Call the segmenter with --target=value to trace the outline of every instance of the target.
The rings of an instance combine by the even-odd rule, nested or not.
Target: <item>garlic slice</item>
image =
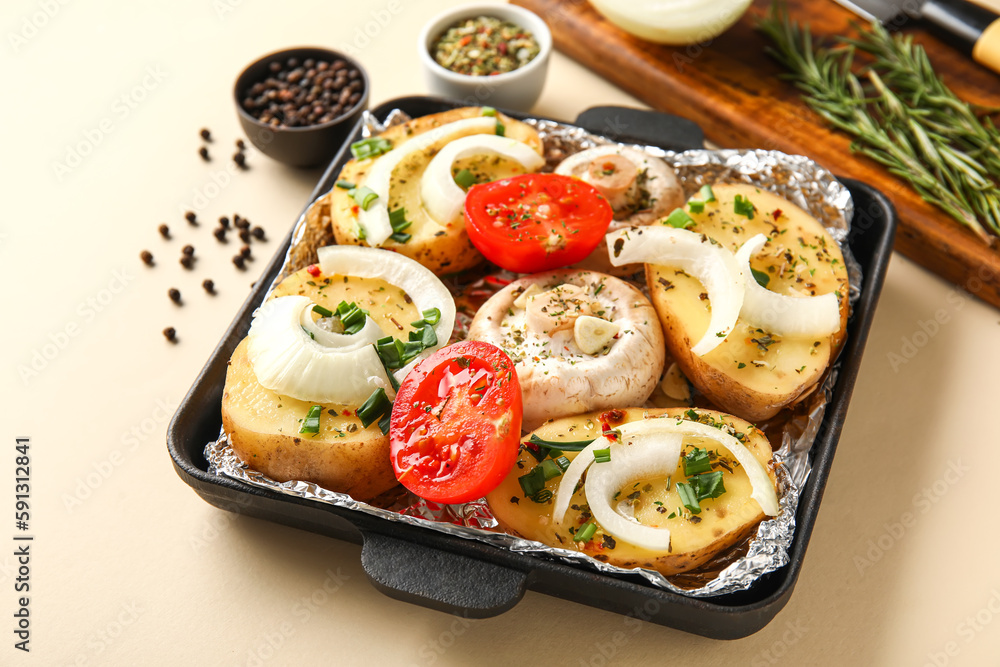
[[[826,336],[837,332],[842,327],[838,300],[834,292],[816,296],[800,297],[778,294],[760,285],[752,275],[749,260],[767,243],[767,237],[760,233],[746,241],[736,253],[736,259],[745,279],[745,295],[740,315],[747,323],[778,335],[791,337]]]
[[[682,229],[658,225],[639,228],[623,229],[606,235],[611,263],[616,266],[640,262],[650,264],[677,266],[699,280],[707,291],[711,307],[711,317],[707,332],[690,350],[695,354],[702,357],[717,347],[735,327],[743,304],[745,289],[745,278],[732,252],[713,242],[706,236]]]
[[[577,318],[574,324],[574,340],[581,351],[587,354],[596,354],[610,344],[621,329],[619,324],[600,318],[587,315],[582,315]]]
[[[393,232],[389,219],[388,202],[392,172],[404,159],[429,148],[439,141],[450,140],[464,134],[495,132],[497,120],[493,115],[465,119],[446,124],[423,133],[376,158],[364,181],[363,185],[375,192],[379,196],[369,206],[367,210],[358,210],[358,222],[364,232],[368,244],[373,247],[381,246]]]
[[[456,182],[452,173],[452,166],[457,160],[482,155],[499,156],[516,162],[529,171],[535,171],[543,167],[546,161],[528,145],[514,139],[493,135],[469,135],[452,141],[443,147],[431,161],[424,173],[421,182],[421,194],[424,207],[432,219],[443,225],[454,221],[462,215],[466,194]]]

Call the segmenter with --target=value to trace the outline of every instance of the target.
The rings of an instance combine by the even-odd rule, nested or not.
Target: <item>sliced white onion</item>
[[[793,337],[798,336],[826,336],[838,332],[841,325],[839,303],[835,294],[829,293],[818,296],[800,297],[778,294],[760,285],[752,275],[749,260],[767,243],[767,238],[761,233],[746,241],[736,254],[736,259],[744,276],[745,284],[745,294],[741,316],[747,323],[778,335]]]
[[[452,141],[442,148],[431,161],[424,173],[421,182],[421,193],[423,205],[432,219],[442,224],[452,222],[462,214],[466,194],[455,181],[451,171],[455,161],[479,155],[499,156],[516,162],[529,171],[539,170],[545,163],[544,159],[528,145],[514,139],[493,135],[482,134],[463,137]]]
[[[557,524],[562,522],[569,507],[576,488],[586,470],[594,460],[593,451],[609,447],[611,441],[601,435],[577,454],[560,478],[560,482],[553,500],[553,519]]]
[[[718,346],[734,328],[743,305],[745,289],[745,280],[733,253],[702,235],[687,230],[658,225],[619,230],[606,236],[610,260],[614,266],[640,262],[651,264],[677,266],[700,281],[708,294],[711,307],[711,318],[706,334],[690,349],[695,355],[703,356]]]
[[[375,192],[378,196],[369,206],[368,210],[358,210],[358,221],[365,233],[366,239],[370,246],[379,246],[386,241],[393,232],[388,215],[388,202],[392,172],[405,158],[429,148],[439,141],[451,139],[457,135],[475,133],[495,132],[497,119],[491,115],[465,119],[446,124],[423,133],[407,141],[400,146],[376,158],[364,181],[363,185]]]
[[[680,458],[684,434],[673,432],[664,432],[654,420],[644,420],[623,425],[618,429],[621,434],[621,440],[610,447],[610,462],[595,464],[588,473],[585,489],[588,504],[594,518],[604,531],[630,544],[652,550],[668,550],[670,543],[670,529],[643,525],[631,518],[623,517],[612,505],[615,495],[628,485],[638,480],[672,475],[676,469]]]
[[[301,400],[323,403],[360,404],[377,388],[389,385],[383,366],[372,344],[382,335],[381,329],[368,317],[363,329],[355,334],[336,334],[324,331],[322,340],[313,339],[304,327],[308,319],[311,326],[309,331],[318,330],[311,322],[312,301],[306,296],[285,296],[270,300],[256,310],[249,334],[248,356],[259,384],[280,394]]]
[[[406,292],[419,312],[436,307],[440,312],[440,318],[434,328],[439,344],[425,350],[419,358],[424,358],[442,346],[447,345],[454,328],[456,309],[452,295],[438,277],[418,262],[395,252],[360,246],[335,246],[320,247],[317,251],[321,270],[325,273],[347,275],[373,279],[380,279]]]

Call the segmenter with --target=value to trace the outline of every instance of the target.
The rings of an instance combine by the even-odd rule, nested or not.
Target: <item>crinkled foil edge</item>
[[[763,575],[785,566],[789,560],[788,551],[794,536],[799,494],[811,471],[810,450],[820,429],[837,375],[837,362],[810,400],[807,411],[785,424],[781,447],[774,453],[780,499],[778,516],[761,522],[745,553],[722,570],[714,579],[699,588],[683,588],[656,571],[618,568],[575,551],[556,548],[503,533],[484,529],[497,525],[484,500],[461,505],[441,506],[421,501],[397,511],[379,508],[308,482],[294,481],[281,483],[247,467],[234,452],[225,433],[205,447],[210,473],[231,477],[251,485],[372,515],[389,521],[417,525],[435,531],[484,542],[514,551],[552,558],[618,576],[641,579],[654,586],[691,597],[704,598],[746,590]],[[707,182],[743,182],[769,189],[800,206],[820,221],[842,248],[849,274],[852,306],[860,295],[861,271],[846,245],[854,208],[849,192],[833,175],[806,157],[762,150],[693,150],[677,153],[652,146],[625,144],[663,159],[673,166],[688,196]],[[548,169],[573,152],[613,142],[578,127],[553,121],[528,119],[544,139]],[[386,127],[409,120],[405,113],[393,111],[383,124],[366,111],[365,136],[383,131]],[[283,277],[295,247],[304,241],[307,218],[301,217],[293,230],[292,242],[282,271],[270,289]]]

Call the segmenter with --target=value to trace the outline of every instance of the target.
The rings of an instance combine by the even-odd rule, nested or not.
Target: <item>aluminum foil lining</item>
[[[690,597],[710,597],[745,590],[763,575],[788,564],[799,494],[811,471],[810,451],[822,422],[839,366],[835,363],[817,390],[781,427],[781,446],[776,452],[780,515],[762,522],[740,556],[717,559],[714,577],[679,575],[668,578],[655,571],[618,568],[572,550],[556,548],[493,530],[497,524],[484,500],[458,505],[439,505],[405,493],[387,500],[384,509],[303,481],[277,482],[249,468],[236,456],[225,433],[205,447],[211,473],[227,476],[258,487],[374,515],[388,521],[417,525],[432,530],[583,566],[612,575],[634,579]],[[854,208],[849,191],[830,173],[806,157],[761,150],[694,150],[678,153],[652,146],[628,145],[665,160],[675,169],[686,194],[690,196],[706,183],[743,182],[771,190],[803,208],[820,221],[842,248],[849,273],[852,306],[860,295],[861,272],[846,243]],[[568,155],[587,148],[614,143],[578,127],[547,120],[525,120],[536,128],[546,147],[547,172]],[[305,214],[296,224],[285,263],[274,284],[296,267],[294,258],[302,256],[303,245],[314,241],[316,229],[309,230],[311,222]],[[405,113],[395,109],[383,124],[367,111],[364,130],[366,137],[410,119]]]

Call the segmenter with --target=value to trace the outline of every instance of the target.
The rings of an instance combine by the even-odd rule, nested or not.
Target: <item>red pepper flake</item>
[[[783,213],[781,209],[775,209],[772,215],[775,220],[777,220],[782,214]]]
[[[500,278],[496,276],[491,275],[487,275],[484,279],[487,283],[503,287],[508,285],[512,282],[506,279]]]
[[[358,205],[353,205],[350,210],[353,215],[356,216],[358,215],[360,208]]]
[[[346,409],[344,410],[343,411],[343,415],[346,416],[351,416],[352,414],[356,414],[356,411],[352,412],[351,410]]]
[[[309,274],[314,277],[319,277],[321,273],[320,269],[317,265],[311,264],[305,269]]]

